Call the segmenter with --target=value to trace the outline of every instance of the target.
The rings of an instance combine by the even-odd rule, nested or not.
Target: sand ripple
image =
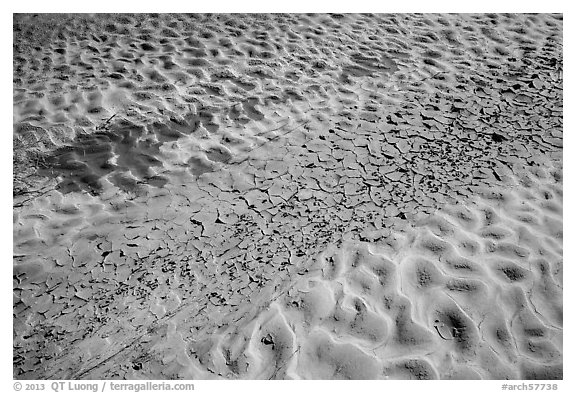
[[[55,15],[14,15],[14,377],[24,379],[135,379],[139,378],[364,379],[562,379],[562,183],[562,17],[558,15],[337,15]]]

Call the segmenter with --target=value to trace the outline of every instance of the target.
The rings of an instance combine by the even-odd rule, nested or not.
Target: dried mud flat
[[[562,15],[339,15],[14,15],[14,341],[13,376],[18,379],[537,379],[562,379]]]

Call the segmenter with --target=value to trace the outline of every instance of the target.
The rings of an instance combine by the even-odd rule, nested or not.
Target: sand
[[[562,15],[373,15],[369,14],[261,15],[52,15],[14,15],[14,309],[14,378],[23,379],[562,379],[563,198],[562,145]]]

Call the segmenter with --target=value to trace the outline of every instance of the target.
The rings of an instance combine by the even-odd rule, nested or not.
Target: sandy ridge
[[[562,62],[561,20],[555,15],[273,15],[40,16],[16,15],[14,95],[16,164],[14,224],[14,374],[19,378],[555,378],[562,376]]]

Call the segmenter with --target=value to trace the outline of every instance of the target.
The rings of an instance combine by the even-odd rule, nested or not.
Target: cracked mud
[[[14,15],[14,150],[13,375],[23,379],[562,379],[562,280],[563,220],[562,115],[562,15],[418,15],[414,14],[142,15]]]

